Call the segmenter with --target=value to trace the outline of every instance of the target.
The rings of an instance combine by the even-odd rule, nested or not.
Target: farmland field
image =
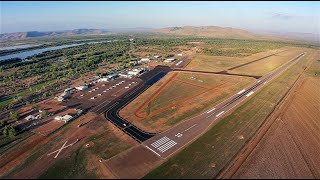
[[[194,73],[170,72],[166,77],[158,82],[120,111],[120,115],[144,129],[147,129],[153,131],[159,131],[164,130],[178,123],[182,120],[195,115],[203,111],[211,106],[220,102],[231,94],[254,82],[254,78],[242,77],[235,77],[223,75]]]
[[[315,178],[320,178],[320,156],[319,152],[320,146],[320,137],[319,133],[320,123],[320,114],[319,77],[309,77],[314,75],[307,72],[308,77],[301,79],[301,83],[296,87],[294,92],[290,95],[288,101],[279,110],[274,123],[271,126],[269,130],[261,140],[256,147],[236,172],[233,176],[233,178]],[[313,71],[314,68],[319,67],[320,62],[314,61],[314,62],[309,70]]]
[[[287,70],[265,87],[254,95],[233,112],[219,122],[203,135],[188,146],[179,152],[170,159],[149,173],[143,178],[214,178],[234,157],[242,148],[262,124],[288,90],[289,88],[303,71],[306,64],[315,58],[315,51],[311,49],[304,49],[308,53],[301,60],[294,64]]]

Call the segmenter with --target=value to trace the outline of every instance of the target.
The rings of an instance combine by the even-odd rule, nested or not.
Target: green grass
[[[249,100],[238,108],[232,113],[226,117],[199,138],[173,157],[149,173],[143,178],[214,178],[233,158],[262,124],[266,118],[273,110],[275,106],[285,94],[288,90],[287,86],[291,86],[298,76],[303,70],[303,66],[307,60],[307,55],[306,57],[293,66],[281,75],[270,84],[257,93]],[[239,139],[238,135],[243,135],[245,139]],[[215,167],[211,167],[214,163]]]
[[[96,178],[95,174],[86,170],[87,157],[85,155],[84,149],[78,149],[77,151],[70,156],[65,158],[58,161],[45,172],[38,177],[38,179],[67,179],[76,178],[91,179]]]

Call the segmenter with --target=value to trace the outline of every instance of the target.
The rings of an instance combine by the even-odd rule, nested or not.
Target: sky
[[[136,1],[132,2],[128,1],[70,1],[21,1],[17,2],[13,1],[0,1],[0,13],[1,17],[0,28],[0,33],[22,32],[29,31],[44,31],[67,30],[82,28],[96,28],[100,29],[123,28],[135,28],[139,27],[152,28],[159,28],[177,26],[217,26],[238,28],[252,31],[298,32],[319,34],[320,30],[320,2],[313,1],[307,2],[299,1],[270,1],[255,2],[247,1],[242,2],[234,1],[175,1]]]

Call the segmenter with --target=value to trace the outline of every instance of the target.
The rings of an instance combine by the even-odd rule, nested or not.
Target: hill
[[[0,34],[0,40],[14,40],[30,38],[37,37],[41,37],[60,36],[64,36],[88,34],[102,34],[108,32],[107,30],[97,29],[73,29],[75,30],[56,31],[48,31],[44,32],[34,31],[25,32],[9,33]]]
[[[206,37],[223,38],[227,38],[246,39],[264,39],[264,37],[255,34],[244,30],[233,28],[228,27],[208,26],[198,26],[200,27],[192,26],[186,26],[182,27],[169,27],[155,30],[157,31],[155,32],[161,33],[174,35],[189,36]]]

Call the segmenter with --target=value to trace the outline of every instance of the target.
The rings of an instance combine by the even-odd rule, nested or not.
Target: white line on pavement
[[[160,157],[162,156],[147,146],[145,146],[145,147]]]
[[[218,117],[224,113],[224,111],[220,112],[220,113],[215,116]]]

